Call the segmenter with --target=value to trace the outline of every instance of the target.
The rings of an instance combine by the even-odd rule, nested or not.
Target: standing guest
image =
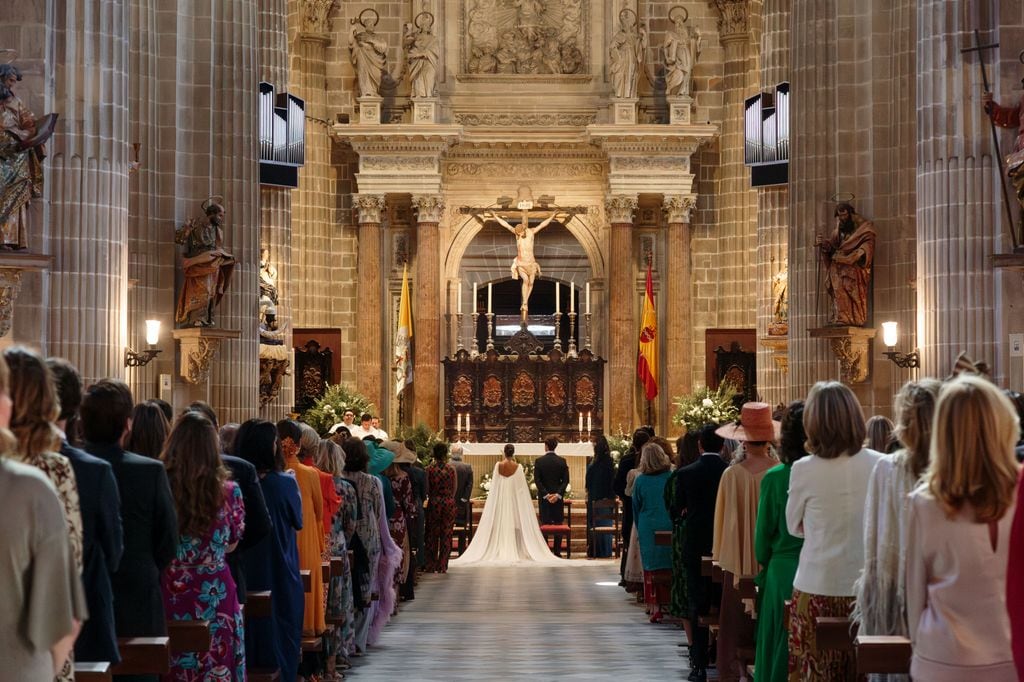
[[[688,643],[693,641],[693,634],[689,617],[689,607],[686,586],[686,574],[683,562],[683,547],[685,543],[686,531],[685,509],[681,507],[678,498],[677,478],[683,468],[697,461],[700,456],[695,432],[690,431],[677,439],[675,467],[665,487],[665,503],[673,523],[672,550],[672,581],[669,614],[681,619]]]
[[[323,502],[323,527],[325,535],[325,553],[324,560],[329,560],[329,549],[327,545],[326,537],[330,534],[334,516],[340,509],[341,500],[336,491],[332,475],[317,466],[316,461],[319,455],[321,439],[315,429],[308,424],[300,423],[301,432],[299,459],[302,464],[317,471]]]
[[[112,580],[116,632],[119,637],[149,637],[166,635],[166,619],[160,591],[160,573],[175,557],[178,546],[178,521],[165,468],[163,462],[122,450],[120,443],[128,425],[133,406],[132,396],[127,385],[118,380],[103,379],[86,389],[80,410],[86,451],[111,464],[119,491],[124,539],[124,550],[120,564]],[[148,680],[156,676],[140,676],[133,679]]]
[[[345,478],[353,485],[358,498],[359,510],[353,542],[356,564],[353,568],[354,640],[350,656],[361,656],[365,653],[375,604],[374,595],[377,588],[376,579],[382,551],[382,541],[378,519],[384,504],[382,490],[377,478],[366,471],[369,461],[367,450],[362,440],[352,438],[345,441],[342,446],[345,458]]]
[[[67,531],[75,564],[80,576],[83,566],[83,530],[78,490],[73,469],[69,460],[58,452],[62,439],[55,423],[59,415],[59,407],[52,375],[41,357],[22,347],[13,347],[5,350],[3,354],[10,371],[11,392],[10,397],[13,401],[13,411],[10,421],[10,429],[15,435],[17,442],[13,458],[42,471],[52,483],[63,504]],[[57,676],[58,680],[74,680],[73,661],[69,658]],[[74,602],[79,606],[74,615],[77,622],[85,621],[88,615],[84,596]],[[75,580],[74,585],[81,589],[81,580]]]
[[[655,544],[655,532],[672,530],[672,523],[664,499],[664,489],[670,475],[671,461],[660,445],[650,441],[642,449],[638,468],[639,474],[634,482],[632,497],[640,554],[643,565],[644,599],[651,613],[650,622],[660,622],[663,617],[661,606],[670,602],[668,586],[671,578],[671,547]]]
[[[160,407],[151,401],[145,401],[135,406],[132,413],[130,429],[126,436],[125,449],[131,452],[155,459],[159,458],[170,429],[169,423]]]
[[[433,446],[432,456],[433,461],[426,469],[430,494],[427,504],[425,549],[426,555],[426,572],[447,573],[455,515],[455,503],[454,494],[457,476],[454,468],[447,462],[448,448],[444,443],[438,443]]]
[[[218,430],[219,450],[223,462],[231,473],[231,478],[240,488],[245,508],[245,526],[243,534],[236,549],[227,555],[227,562],[237,588],[238,602],[245,605],[248,586],[243,560],[245,553],[269,534],[271,521],[258,479],[256,470],[247,460],[232,455],[234,442],[238,429],[237,425],[228,424]],[[218,429],[218,418],[216,413],[208,403],[201,401],[192,402],[188,409],[202,414]]]
[[[472,466],[463,461],[463,446],[455,442],[450,449],[450,457],[452,466],[456,469],[457,479],[455,496],[456,508],[456,525],[465,525],[468,521],[467,515],[471,514],[470,500],[472,496],[474,479]],[[463,551],[464,547],[459,546],[459,554]]]
[[[753,623],[746,617],[737,587],[739,579],[756,576],[759,565],[754,555],[754,530],[756,523],[761,481],[766,472],[778,463],[768,450],[778,437],[779,423],[773,420],[771,406],[761,402],[747,402],[741,408],[740,419],[717,430],[718,435],[741,443],[743,455],[736,458],[721,476],[715,508],[715,521],[712,556],[720,565],[724,573],[719,619],[719,634],[717,646],[717,668],[721,682],[737,682],[744,674],[738,657],[739,649],[753,646],[755,633]]]
[[[758,672],[758,682],[788,682],[788,643],[785,622],[785,602],[792,596],[793,584],[803,540],[790,534],[786,525],[785,514],[792,465],[807,454],[803,447],[806,437],[803,425],[804,401],[796,401],[790,404],[782,416],[779,453],[781,464],[766,472],[761,481],[755,531],[755,557],[762,568],[755,581],[759,588],[756,627],[755,668]]]
[[[564,498],[569,485],[569,470],[566,460],[555,453],[558,443],[557,437],[550,436],[545,439],[546,453],[534,461],[534,476],[538,494],[539,519],[541,525],[560,525],[564,523]],[[554,540],[554,554],[561,557],[562,535],[556,534]],[[566,540],[571,542],[571,537]]]
[[[613,484],[614,492],[620,498],[622,513],[621,523],[622,527],[622,541],[623,552],[620,562],[620,585],[625,586],[625,570],[631,538],[633,524],[633,511],[631,497],[625,492],[628,482],[629,472],[636,468],[638,456],[641,448],[651,438],[645,429],[637,429],[633,435],[631,445],[624,455],[620,458]]]
[[[707,627],[700,624],[699,617],[708,614],[712,603],[716,603],[720,598],[710,579],[703,576],[701,569],[702,556],[711,554],[713,544],[715,509],[719,484],[727,465],[719,453],[725,441],[716,433],[717,425],[707,424],[698,431],[698,447],[700,458],[680,471],[676,479],[676,503],[685,510],[686,534],[682,555],[687,579],[687,589],[693,638],[690,648],[690,661],[691,673],[688,679],[703,682],[707,679],[709,632]]]
[[[402,549],[403,556],[401,565],[395,575],[396,587],[400,588],[406,581],[411,564],[411,549],[409,533],[417,513],[415,498],[412,487],[412,480],[407,473],[400,465],[400,460],[408,462],[414,459],[402,443],[395,441],[385,441],[383,446],[395,454],[395,458],[391,465],[384,472],[391,484],[396,503],[396,512],[388,521],[389,530],[394,543]]]
[[[856,608],[853,617],[859,624],[859,632],[865,635],[889,635],[908,636],[905,589],[907,526],[910,504],[909,494],[918,486],[929,466],[932,423],[941,383],[933,378],[905,383],[895,398],[894,412],[898,422],[894,434],[903,447],[894,454],[883,456],[874,467],[869,483],[865,507],[864,542],[865,561],[864,570],[857,584]],[[873,675],[872,679],[894,682],[908,679],[905,675]]]
[[[413,529],[411,541],[414,555],[414,570],[410,572],[410,579],[403,588],[403,598],[410,600],[414,598],[414,583],[416,570],[424,567],[425,557],[425,520],[426,516],[424,504],[428,496],[428,485],[426,473],[416,456],[415,444],[407,439],[404,444],[408,453],[407,461],[400,461],[399,466],[409,475],[411,480],[417,513]]]
[[[315,469],[302,464],[298,458],[302,433],[300,425],[292,419],[278,421],[277,428],[285,467],[293,471],[301,494],[303,518],[302,527],[297,534],[298,549],[300,569],[310,571],[311,590],[305,593],[305,603],[303,623],[303,636],[314,637],[326,630],[324,610],[324,588],[322,577],[321,563],[325,545],[323,521],[323,499],[318,473]]]
[[[108,661],[116,664],[120,660],[115,629],[111,577],[117,570],[124,549],[119,495],[112,467],[106,462],[70,445],[65,437],[59,452],[70,460],[78,487],[83,534],[83,564],[82,575],[89,615],[75,643],[75,657],[81,661]],[[53,377],[60,409],[56,427],[63,432],[69,420],[75,419],[82,399],[82,384],[76,369],[64,359],[50,358],[46,361]]]
[[[593,446],[594,455],[586,470],[585,484],[587,493],[587,527],[611,527],[614,523],[612,518],[605,519],[595,522],[593,518],[593,502],[615,500],[613,485],[615,466],[607,439],[604,435],[598,435]],[[612,536],[606,533],[595,533],[588,554],[594,558],[607,558],[612,556]]]
[[[983,377],[963,374],[942,386],[937,404],[931,441],[931,461],[922,485],[911,494],[907,541],[906,578],[907,622],[913,646],[910,674],[912,679],[933,682],[980,680],[988,682],[1015,682],[1018,678],[1012,654],[1007,580],[1016,487],[1019,471],[1013,451],[1020,432],[1015,411],[1003,392]],[[1009,583],[1009,601],[1019,603],[1019,571]],[[1020,570],[1020,564],[1013,560],[1008,571]]]
[[[167,618],[176,621],[207,620],[216,625],[211,628],[211,645],[207,651],[171,654],[171,678],[176,679],[246,679],[243,620],[235,584],[224,557],[236,548],[244,530],[245,510],[241,492],[237,484],[229,480],[229,472],[220,459],[218,435],[214,425],[200,413],[189,411],[180,417],[171,432],[161,457],[165,464],[177,512],[180,541],[176,557],[162,573],[161,587]]]
[[[249,669],[262,668],[279,669],[283,680],[295,680],[301,653],[301,638],[305,598],[300,573],[297,544],[297,533],[302,527],[302,506],[300,492],[294,476],[284,473],[284,461],[280,453],[276,427],[270,422],[255,419],[242,423],[235,441],[235,455],[251,464],[257,473],[260,487],[270,518],[272,532],[256,543],[243,557],[244,571],[249,588],[255,591],[272,591],[272,617],[248,621],[245,633],[246,662]]]
[[[803,680],[854,680],[853,659],[850,651],[817,648],[815,636],[815,617],[849,617],[853,606],[856,580],[864,563],[864,506],[869,478],[882,453],[862,447],[866,429],[861,407],[852,391],[842,383],[817,382],[810,390],[805,404],[804,427],[807,435],[806,448],[812,455],[793,464],[786,510],[787,528],[792,535],[804,538],[796,574],[790,609],[789,656],[789,674]]]
[[[173,408],[167,401],[157,398],[153,398],[147,402],[151,402],[159,407],[163,413],[169,425],[173,420]]]
[[[352,585],[352,571],[348,556],[348,550],[355,531],[358,512],[358,499],[354,486],[343,478],[345,462],[342,447],[330,440],[321,440],[316,461],[318,469],[332,476],[339,501],[339,509],[333,518],[327,539],[331,560],[340,562],[342,568],[337,576],[333,570],[328,587],[328,598],[325,617],[332,620],[335,626],[326,639],[327,649],[327,669],[328,679],[338,668],[345,669],[349,667],[348,655],[354,640],[354,619]]]
[[[866,435],[864,447],[883,453],[888,453],[892,452],[894,447],[897,443],[894,437],[894,426],[891,420],[884,416],[880,415],[875,415],[868,419],[866,423]]]

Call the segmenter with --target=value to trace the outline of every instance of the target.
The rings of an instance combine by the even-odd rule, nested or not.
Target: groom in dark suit
[[[569,470],[566,460],[554,452],[558,444],[558,439],[550,435],[545,441],[546,453],[534,462],[534,478],[538,493],[540,525],[560,525],[564,523],[564,505],[563,500],[569,484]],[[556,534],[554,542],[554,554],[561,557],[562,536]]]

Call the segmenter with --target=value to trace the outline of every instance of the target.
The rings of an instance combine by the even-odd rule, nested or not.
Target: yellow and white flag
[[[412,364],[409,357],[410,351],[410,343],[413,336],[407,265],[403,269],[403,277],[394,352],[394,362],[396,389],[396,395],[400,395],[405,387],[412,382]]]

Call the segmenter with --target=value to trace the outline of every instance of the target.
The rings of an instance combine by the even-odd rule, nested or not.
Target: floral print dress
[[[244,632],[242,615],[237,598],[236,586],[224,558],[229,547],[239,541],[244,530],[244,504],[239,487],[231,480],[224,483],[225,500],[212,526],[201,538],[181,534],[176,558],[162,573],[161,586],[166,618],[177,621],[206,620],[210,622],[211,646],[208,651],[178,654],[171,657],[171,671],[163,680],[182,682],[224,682],[245,680]]]
[[[347,657],[354,646],[354,605],[352,583],[352,569],[348,556],[348,545],[355,532],[358,513],[358,498],[355,487],[341,476],[335,476],[334,480],[335,490],[340,501],[340,507],[333,520],[329,541],[329,549],[332,556],[341,559],[343,570],[340,576],[331,576],[328,590],[327,619],[336,625],[327,640],[329,655]]]
[[[429,487],[429,494],[426,518],[426,572],[447,572],[456,512],[454,495],[457,476],[455,468],[449,464],[441,465],[434,463],[426,468]]]

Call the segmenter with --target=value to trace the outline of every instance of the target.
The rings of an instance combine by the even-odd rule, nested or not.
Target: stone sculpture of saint
[[[213,325],[213,310],[219,304],[229,285],[236,262],[235,258],[223,248],[223,229],[225,209],[218,203],[209,200],[203,203],[207,221],[192,219],[176,230],[175,243],[185,245],[183,264],[184,280],[177,304],[175,322],[183,327],[204,327]]]
[[[387,42],[373,30],[380,20],[375,10],[364,10],[357,19],[353,19],[349,47],[351,61],[356,72],[359,97],[378,96],[382,79],[386,69],[387,53]]]
[[[666,96],[690,95],[691,89],[693,68],[700,54],[702,45],[702,37],[697,29],[686,26],[684,12],[669,12],[673,28],[667,31],[663,49],[666,66],[665,80],[666,84]]]
[[[411,97],[416,98],[428,98],[434,96],[439,60],[439,45],[438,38],[430,30],[433,23],[433,16],[428,13],[422,13],[417,18],[417,27],[408,26],[405,38],[405,43],[407,51],[407,60],[411,85]]]
[[[818,248],[826,277],[826,290],[831,300],[830,325],[860,327],[866,326],[876,233],[872,223],[860,216],[849,203],[839,203],[835,211],[836,227],[828,238],[817,236],[815,243]]]
[[[510,267],[512,278],[521,280],[521,312],[525,315],[528,310],[528,302],[536,278],[540,276],[541,269],[534,256],[534,243],[536,234],[549,225],[555,218],[558,212],[554,212],[535,227],[529,227],[528,211],[524,211],[521,223],[515,227],[495,213],[487,214],[483,217],[489,217],[511,232],[516,237],[517,255]]]
[[[788,331],[788,272],[785,265],[771,278],[772,318],[768,325],[768,335],[786,335]]]
[[[638,81],[644,53],[647,46],[647,32],[638,26],[636,15],[630,10],[626,9],[619,13],[620,29],[613,37],[609,51],[609,65],[613,94],[615,98],[635,98],[637,94]]]
[[[0,64],[0,247],[7,249],[25,249],[28,245],[28,212],[31,201],[42,196],[43,186],[42,161],[45,157],[43,143],[52,135],[57,115],[50,115],[37,122],[32,113],[13,92],[13,87],[23,76],[13,64]]]
[[[270,260],[268,247],[264,246],[260,250],[259,279],[260,294],[261,302],[264,298],[275,305],[279,303],[278,282],[278,270]]]

